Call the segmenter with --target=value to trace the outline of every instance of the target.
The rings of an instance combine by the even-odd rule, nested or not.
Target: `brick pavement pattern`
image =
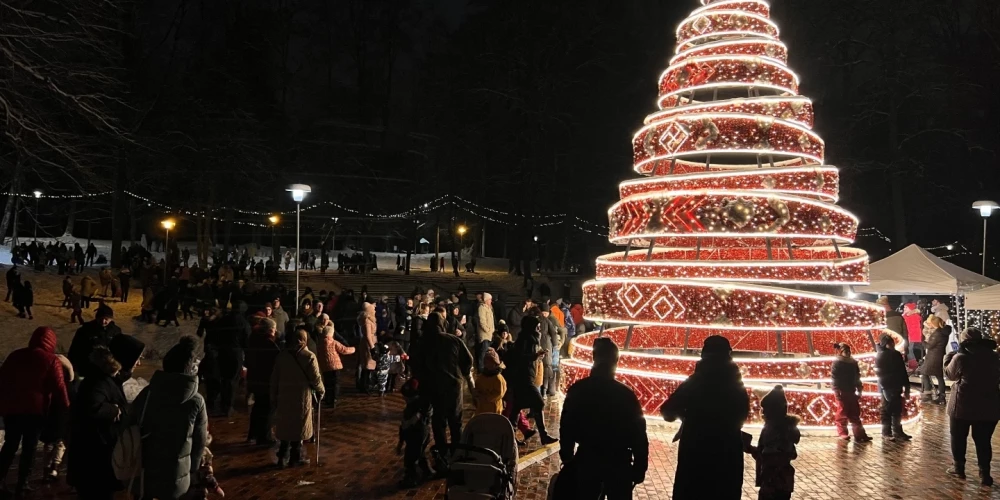
[[[216,474],[228,497],[239,500],[294,499],[316,498],[346,500],[444,499],[444,481],[429,482],[414,490],[399,490],[396,483],[402,478],[401,461],[394,451],[403,403],[399,394],[369,397],[346,393],[336,410],[324,410],[320,438],[321,465],[279,470],[273,467],[274,451],[244,444],[248,420],[242,411],[232,418],[211,418]],[[962,482],[944,474],[951,460],[944,407],[926,406],[924,420],[910,429],[915,440],[900,444],[880,441],[862,446],[830,436],[805,436],[798,449],[795,499],[933,499],[1000,498],[1000,486],[993,489],[980,487],[976,474],[973,445],[969,442],[969,480]],[[669,499],[676,462],[676,445],[671,442],[676,426],[650,420],[649,428],[651,463],[646,482],[636,489],[635,499]],[[558,454],[553,454],[518,474],[518,500],[544,500],[550,475],[559,469]],[[75,498],[63,485],[40,486],[34,498]],[[745,461],[744,499],[755,499],[753,460]],[[559,398],[549,402],[547,423],[557,430]],[[522,452],[523,456],[539,448],[537,436]],[[311,459],[315,457],[315,446],[305,445]],[[1000,438],[994,436],[994,445],[1000,452]]]

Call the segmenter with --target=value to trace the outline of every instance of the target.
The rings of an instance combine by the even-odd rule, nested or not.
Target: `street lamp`
[[[986,238],[987,234],[987,222],[989,218],[994,210],[1000,209],[1000,205],[993,201],[985,200],[980,200],[973,203],[972,208],[979,210],[980,214],[983,218],[983,236],[982,259],[982,274],[986,275],[986,246],[987,242]]]
[[[272,257],[276,264],[278,263],[280,259],[278,254],[280,250],[277,245],[276,234],[276,227],[280,221],[279,215],[272,215],[267,218],[272,228]]]
[[[34,235],[33,239],[37,242],[37,234],[39,223],[39,201],[42,194],[40,190],[34,190],[33,194],[36,200],[35,221],[34,231]]]
[[[161,222],[161,226],[165,228],[166,232],[164,252],[164,271],[163,284],[166,285],[169,265],[169,231],[174,228],[176,224],[173,219],[166,219]]]
[[[467,231],[467,227],[463,225],[458,227],[458,232],[460,235],[460,250],[461,252],[461,247],[464,247],[464,235]]]
[[[295,297],[296,302],[295,307],[296,315],[299,311],[300,263],[301,252],[300,248],[301,224],[301,203],[307,194],[311,192],[311,186],[302,184],[292,184],[285,190],[291,193],[293,200],[297,203],[296,216],[296,244],[295,267],[296,286]]]

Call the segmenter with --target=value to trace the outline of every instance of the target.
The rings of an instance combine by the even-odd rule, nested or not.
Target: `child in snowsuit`
[[[406,372],[405,362],[408,360],[408,356],[399,342],[393,340],[388,342],[389,369],[388,373],[387,392],[393,393],[400,382],[400,377],[404,376]]]
[[[800,440],[800,431],[796,428],[799,420],[796,416],[787,414],[787,401],[781,385],[777,385],[760,401],[764,422],[757,446],[749,446],[748,451],[756,461],[756,485],[760,487],[758,500],[789,500],[793,491],[795,470],[790,461],[797,458],[796,445]]]
[[[474,396],[476,404],[476,415],[484,413],[492,413],[503,414],[503,400],[507,390],[507,384],[501,373],[501,365],[499,356],[494,348],[488,348],[484,358],[484,370],[476,378],[475,383]]]
[[[418,465],[424,475],[424,479],[430,478],[433,474],[426,457],[426,449],[430,441],[430,432],[431,410],[429,402],[419,396],[419,385],[416,379],[412,378],[402,387],[401,392],[407,403],[403,413],[403,420],[399,428],[399,439],[396,450],[397,454],[401,452],[405,443],[405,452],[403,452],[404,470],[404,478],[400,484],[401,488],[413,488],[419,483],[416,470]]]
[[[208,433],[205,446],[201,464],[192,478],[192,483],[187,498],[191,500],[203,500],[207,499],[210,493],[221,498],[225,497],[225,493],[219,485],[217,479],[215,478],[212,463],[214,456],[208,447],[212,442],[212,436]]]
[[[847,429],[848,422],[850,423],[856,443],[865,443],[873,440],[866,433],[860,418],[859,396],[862,392],[862,383],[858,363],[851,355],[851,347],[845,343],[839,343],[833,345],[839,355],[832,365],[832,385],[838,405],[835,420],[839,437],[844,440],[849,440],[850,436]]]

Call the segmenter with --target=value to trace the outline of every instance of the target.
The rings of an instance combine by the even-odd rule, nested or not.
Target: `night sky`
[[[90,45],[0,40],[0,46],[17,52],[0,52],[0,96],[13,96],[12,107],[44,124],[63,150],[14,122],[0,131],[0,170],[23,193],[38,185],[53,193],[99,192],[123,188],[183,210],[203,210],[225,206],[265,212],[292,208],[281,185],[300,181],[314,186],[314,199],[379,213],[394,213],[450,193],[498,211],[538,216],[566,213],[606,225],[606,208],[618,199],[617,183],[633,177],[630,139],[646,115],[655,111],[656,81],[674,52],[674,28],[699,3],[694,0],[629,2],[490,0],[254,0],[233,3],[172,0],[150,3],[83,1],[73,7],[88,20],[113,27],[125,19],[125,36],[97,30],[83,35]],[[894,240],[892,245],[867,236],[857,243],[877,258],[905,242],[933,246],[959,241],[978,253],[982,221],[970,206],[975,199],[1000,199],[997,157],[1000,98],[994,87],[1000,73],[1000,6],[991,0],[896,0],[799,2],[775,0],[771,12],[790,53],[789,67],[800,75],[801,93],[815,101],[818,133],[826,140],[826,163],[842,167],[841,205]],[[67,90],[102,94],[89,112],[38,84],[10,65],[12,53],[45,67]],[[406,228],[359,219],[330,205],[307,214],[315,232],[332,216],[342,216],[345,233],[405,232]],[[126,240],[134,218],[139,233],[150,229],[163,210],[126,200],[119,206]],[[85,218],[110,222],[111,198],[75,204]],[[42,220],[49,232],[59,233],[68,204],[54,202]],[[33,21],[0,13],[0,29],[28,33]],[[573,257],[583,259],[606,249],[600,239],[581,233],[588,246]],[[459,209],[437,217],[478,225],[476,215]],[[78,77],[60,68],[98,70],[108,80]],[[544,232],[557,241],[573,234],[530,227],[521,233]],[[61,2],[13,2],[58,11]],[[957,256],[953,262],[976,269],[977,256]],[[990,239],[1000,245],[1000,224]],[[234,212],[239,221],[260,221]]]

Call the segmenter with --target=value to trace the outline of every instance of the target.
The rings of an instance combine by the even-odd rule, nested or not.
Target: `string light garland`
[[[876,228],[859,229],[857,217],[837,206],[840,178],[837,167],[824,165],[824,142],[813,130],[813,102],[798,94],[798,76],[787,67],[787,47],[778,40],[778,28],[769,18],[769,5],[761,0],[702,1],[702,5],[678,26],[676,55],[659,78],[659,110],[649,115],[632,139],[634,171],[649,177],[624,181],[618,186],[621,199],[609,209],[608,240],[627,249],[597,258],[595,279],[583,284],[584,318],[606,326],[601,332],[576,336],[572,356],[561,359],[564,389],[590,372],[594,339],[605,335],[622,348],[616,377],[635,391],[646,415],[653,416],[700,359],[696,352],[711,334],[728,338],[751,400],[750,425],[761,424],[760,399],[778,383],[784,384],[789,411],[802,419],[802,428],[833,428],[836,401],[830,385],[835,343],[851,344],[862,375],[861,418],[866,425],[879,424],[881,403],[874,366],[876,340],[885,333],[885,309],[871,303],[803,290],[798,287],[863,285],[869,282],[868,254],[848,247],[858,236],[889,239]],[[920,419],[919,395],[904,401],[903,421]]]

